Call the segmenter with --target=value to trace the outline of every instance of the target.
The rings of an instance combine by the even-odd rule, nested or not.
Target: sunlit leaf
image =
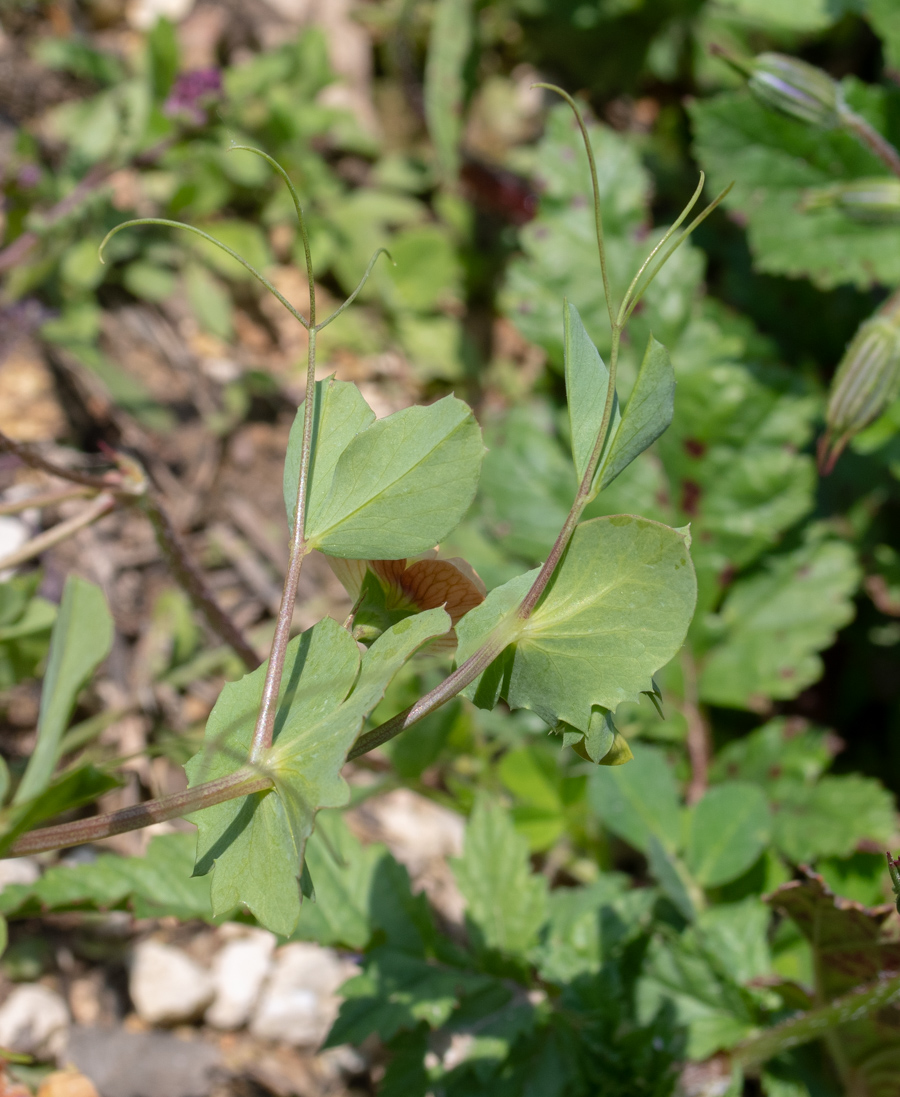
[[[93,672],[110,651],[113,638],[113,621],[100,588],[76,576],[70,576],[66,583],[61,604],[52,633],[47,669],[44,679],[38,723],[38,741],[14,798],[14,803],[19,804],[37,795],[47,787],[57,761],[59,745],[75,705],[79,693]]]

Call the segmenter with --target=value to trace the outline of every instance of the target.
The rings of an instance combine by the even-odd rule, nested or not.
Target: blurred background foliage
[[[829,478],[817,476],[814,458],[829,381],[853,332],[900,282],[900,227],[862,223],[838,208],[805,209],[809,189],[885,173],[880,163],[845,134],[816,132],[757,103],[711,45],[745,55],[774,49],[803,58],[842,80],[850,103],[896,144],[900,139],[900,14],[893,0],[379,0],[354,3],[175,4],[4,0],[0,104],[3,270],[0,352],[26,336],[37,342],[62,391],[74,384],[111,403],[119,418],[68,413],[53,437],[86,450],[128,443],[128,424],[168,454],[197,423],[228,447],[242,423],[288,423],[299,399],[305,334],[230,258],[189,236],[150,226],[115,236],[101,266],[96,248],[108,229],[134,215],[183,219],[210,232],[253,262],[302,309],[302,248],[287,194],[262,161],[229,146],[253,143],[281,161],[306,205],[321,308],[349,294],[378,246],[390,251],[353,307],[320,338],[321,374],[359,381],[379,413],[454,390],[477,408],[489,448],[476,506],[445,548],[473,563],[489,589],[544,559],[573,498],[562,375],[562,298],[573,301],[602,354],[609,346],[583,150],[567,109],[530,84],[549,79],[578,94],[591,114],[613,288],[617,296],[706,171],[710,196],[734,179],[732,193],[658,277],[630,326],[619,375],[626,398],[650,331],[670,348],[678,379],[673,427],[592,505],[588,517],[625,511],[692,528],[701,599],[686,649],[662,674],[663,718],[648,704],[620,707],[616,719],[636,755],[623,769],[598,769],[565,752],[531,713],[481,712],[458,700],[385,748],[378,789],[401,783],[468,812],[485,789],[505,805],[534,865],[556,884],[609,887],[608,903],[625,903],[626,879],[658,885],[668,906],[656,930],[638,910],[629,915],[648,955],[637,998],[628,934],[614,948],[626,1024],[656,1024],[653,1049],[685,1054],[671,1025],[688,1025],[687,1055],[703,1060],[779,1011],[751,979],[810,980],[811,948],[789,920],[767,941],[760,897],[811,863],[842,896],[877,904],[888,893],[881,850],[898,835],[894,796],[900,791],[900,403],[855,439]],[[53,615],[33,573],[0,586],[0,686],[8,690],[36,673]],[[155,606],[153,681],[175,691],[234,670],[207,642],[171,590]],[[177,342],[190,378],[177,393],[121,348],[121,324],[150,316]],[[576,976],[596,960],[565,958],[560,928],[544,940],[541,970],[588,1009]],[[776,1095],[840,1092],[799,1052],[764,1089]],[[373,717],[377,724],[438,681],[443,663],[414,662]],[[667,1093],[669,1075],[647,1049],[643,1089],[611,1059],[598,1068],[610,1093]],[[710,943],[739,923],[759,962],[715,973]],[[150,749],[180,761],[189,752],[159,719]],[[708,838],[738,813],[741,831],[722,855]],[[575,925],[579,912],[558,907],[555,926]],[[347,941],[319,926],[317,940]]]

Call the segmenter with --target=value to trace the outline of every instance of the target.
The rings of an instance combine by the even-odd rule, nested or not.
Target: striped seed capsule
[[[832,382],[826,417],[827,431],[820,444],[819,461],[821,471],[827,474],[850,439],[879,417],[900,391],[900,295],[891,299],[872,317],[861,325],[848,346]]]
[[[809,189],[804,196],[802,206],[803,212],[827,208],[836,208],[854,220],[874,224],[895,224],[900,222],[900,179],[885,177],[864,178],[820,188]]]
[[[805,123],[825,128],[834,128],[842,124],[843,97],[840,86],[824,71],[803,61],[780,53],[768,52],[758,55],[747,67],[750,89],[765,104]]]

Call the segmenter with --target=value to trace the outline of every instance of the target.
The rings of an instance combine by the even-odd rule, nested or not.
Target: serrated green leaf
[[[276,788],[204,809],[193,816],[199,828],[196,871],[199,875],[214,869],[211,892],[214,914],[227,913],[243,903],[262,924],[281,935],[292,934],[300,914],[299,878],[305,848],[318,808],[342,806],[350,793],[340,771],[365,718],[380,699],[389,680],[410,655],[427,640],[448,631],[450,617],[440,608],[404,620],[383,634],[360,661],[356,645],[349,633],[328,617],[292,641],[288,648],[272,749],[260,765],[276,779]],[[265,665],[224,688],[207,724],[207,747],[186,765],[191,786],[234,772],[248,756],[265,677]]]
[[[512,708],[530,708],[553,727],[561,720],[586,733],[595,704],[611,710],[624,700],[638,701],[641,691],[652,687],[651,677],[677,653],[687,632],[696,599],[696,580],[684,539],[668,526],[625,515],[583,522],[576,530],[565,556],[540,604],[526,621],[511,621],[509,626],[514,643],[482,677],[484,684],[496,680],[499,667],[503,680],[497,686]],[[496,590],[461,622],[458,629],[460,663],[480,645],[511,600],[509,595],[523,586],[523,576]],[[476,682],[469,690],[469,697],[494,691]]]
[[[353,438],[375,421],[375,415],[364,399],[356,385],[330,378],[315,383],[312,438],[307,501],[307,528],[311,528],[311,524],[328,495],[338,460]],[[289,522],[292,526],[296,510],[302,446],[303,426],[306,406],[305,401],[299,407],[291,429],[285,459],[283,486],[285,505]]]
[[[900,68],[900,10],[892,0],[864,0],[864,8],[875,32],[882,40],[886,63],[894,68]]]
[[[856,774],[825,776],[814,785],[793,780],[781,780],[774,782],[772,794],[775,802],[774,843],[788,859],[798,864],[812,861],[825,856],[843,857],[852,853],[860,840],[866,839],[887,846],[895,829],[895,808],[893,795],[875,779]]]
[[[851,620],[854,611],[851,598],[860,578],[853,550],[843,542],[812,542],[789,554],[767,559],[765,570],[741,580],[733,585],[718,617],[724,637],[709,653],[701,674],[700,689],[702,698],[711,704],[751,708],[754,700],[792,698],[820,677],[822,664],[817,652],[830,644],[836,631]]]
[[[609,389],[609,371],[587,333],[575,306],[566,301],[564,305],[564,353],[566,389],[572,452],[578,483],[582,481],[597,439],[602,422]],[[607,438],[613,438],[621,420],[617,399],[614,395],[610,419],[607,429]],[[609,444],[604,447],[608,461]]]
[[[662,751],[636,741],[632,747],[634,759],[629,765],[618,768],[599,768],[591,774],[589,781],[589,802],[606,827],[639,851],[648,852],[651,835],[655,835],[668,850],[677,850],[680,845],[680,807],[677,789],[671,770]]]
[[[44,679],[38,723],[38,741],[13,800],[14,804],[21,804],[41,793],[49,783],[57,760],[58,750],[79,693],[91,675],[111,650],[113,635],[113,622],[101,588],[75,576],[70,576],[66,583],[59,611],[52,632],[47,669]]]
[[[542,978],[558,983],[565,983],[587,972],[595,974],[623,943],[644,931],[654,899],[646,888],[643,896],[639,894],[639,889],[629,890],[627,877],[620,873],[603,873],[595,882],[580,888],[557,888],[549,893],[547,926],[541,942],[539,966]]]
[[[848,281],[863,289],[878,283],[896,284],[900,279],[900,227],[868,224],[855,220],[835,208],[802,209],[806,190],[846,180],[884,174],[884,167],[876,157],[848,133],[840,130],[824,131],[780,115],[756,101],[748,91],[738,91],[695,102],[689,111],[694,125],[696,154],[715,190],[736,183],[724,203],[747,218],[748,237],[759,269],[767,273],[809,277],[823,290]],[[879,129],[886,103],[882,89],[844,82],[849,105],[872,118]]]
[[[341,992],[343,999],[339,1015],[325,1043],[326,1047],[362,1041],[375,1033],[383,1040],[389,1040],[399,1032],[414,1030],[422,1021],[432,1028],[438,1028],[449,1018],[464,993],[478,991],[493,981],[481,975],[432,963],[396,949],[384,947],[374,950],[367,958],[366,971],[343,985]]]
[[[450,395],[432,405],[409,407],[378,421],[352,439],[338,458],[329,493],[320,506],[310,514],[307,530],[307,543],[330,555],[362,559],[396,559],[415,555],[434,546],[454,528],[471,504],[476,488],[484,449],[479,428],[469,407]]]
[[[739,877],[757,860],[770,838],[772,823],[766,796],[758,786],[740,782],[725,782],[708,790],[691,811],[685,857],[688,868],[703,887],[717,887]]]
[[[637,1010],[639,1020],[646,1024],[666,1002],[674,1010],[677,1021],[688,1028],[687,1057],[694,1060],[706,1059],[717,1050],[730,1048],[753,1031],[756,1019],[749,1003],[736,982],[710,953],[704,933],[692,928],[679,937],[662,933],[652,941],[637,989]]]
[[[532,874],[527,841],[516,830],[508,814],[497,805],[481,799],[477,803],[467,826],[463,856],[452,863],[453,872],[467,903],[467,920],[483,945],[525,958],[537,942],[537,934],[547,917],[547,885],[545,877]]]
[[[641,453],[649,447],[671,424],[674,412],[675,376],[667,349],[651,336],[640,369],[624,413],[600,466],[598,476],[598,490],[605,488]]]

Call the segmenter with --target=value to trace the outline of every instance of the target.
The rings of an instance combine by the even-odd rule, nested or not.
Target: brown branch
[[[682,654],[682,665],[684,688],[682,711],[687,724],[687,735],[686,744],[691,770],[691,778],[686,791],[687,804],[692,805],[701,799],[707,789],[711,751],[711,741],[710,732],[699,702],[697,670],[693,657],[686,648]]]
[[[239,797],[263,791],[274,786],[272,779],[245,768],[236,773],[192,788],[165,798],[142,802],[116,811],[69,823],[37,829],[17,839],[3,857],[13,857],[38,853],[91,842],[190,814],[196,811]]]
[[[98,491],[113,491],[120,490],[122,486],[119,475],[99,477],[62,466],[45,459],[31,447],[15,441],[0,430],[0,451],[7,452],[19,457],[24,463],[58,478]]]

